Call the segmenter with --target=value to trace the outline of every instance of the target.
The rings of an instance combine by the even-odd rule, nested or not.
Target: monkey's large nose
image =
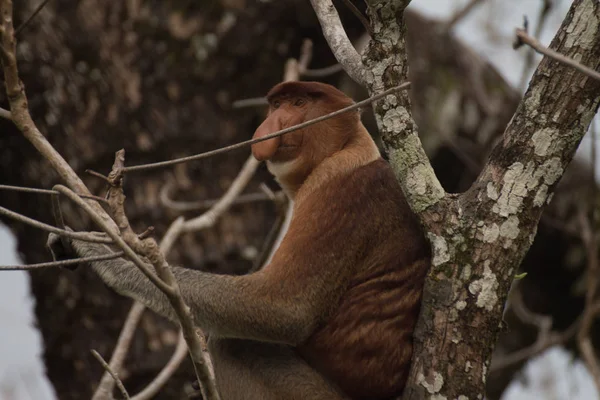
[[[275,138],[256,143],[251,146],[252,153],[257,160],[262,161],[270,159],[276,152],[281,142],[281,137],[277,137]],[[253,139],[260,138],[272,133],[276,132],[281,129],[281,125],[275,112],[268,116],[262,124],[258,127],[253,136]]]

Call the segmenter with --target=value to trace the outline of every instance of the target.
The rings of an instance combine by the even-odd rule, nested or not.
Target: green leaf
[[[524,272],[520,274],[516,274],[514,277],[515,280],[520,280],[524,278],[527,274],[527,272]]]

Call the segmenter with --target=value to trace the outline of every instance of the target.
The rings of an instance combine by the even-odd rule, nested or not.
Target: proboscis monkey
[[[218,387],[224,400],[327,399],[388,399],[401,395],[409,369],[412,350],[412,334],[419,310],[423,282],[430,263],[429,246],[389,166],[381,157],[375,144],[361,122],[359,112],[349,112],[332,119],[252,146],[252,152],[257,159],[266,160],[269,169],[294,202],[293,217],[287,233],[270,263],[260,271],[244,276],[217,275],[178,267],[173,268],[186,302],[192,309],[196,322],[209,336],[209,350],[213,359]],[[268,93],[270,112],[253,137],[260,137],[348,106],[353,101],[333,86],[314,82],[288,82],[279,84]],[[92,263],[93,268],[107,284],[122,294],[135,298],[160,314],[176,319],[164,295],[130,262],[119,259]],[[100,255],[108,250],[104,245],[73,241],[71,245],[78,256]]]

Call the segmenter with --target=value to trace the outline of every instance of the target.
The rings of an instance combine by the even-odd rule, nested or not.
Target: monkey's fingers
[[[50,233],[47,240],[46,246],[50,252],[54,261],[61,261],[73,258],[73,256],[75,253],[70,245],[70,240],[63,241],[60,236],[54,233]],[[72,270],[76,269],[78,265],[74,264],[63,267]],[[65,243],[69,243],[68,247],[65,247]]]

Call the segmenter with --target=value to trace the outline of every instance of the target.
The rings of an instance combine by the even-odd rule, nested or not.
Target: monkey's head
[[[356,135],[363,134],[364,129],[358,129],[362,127],[358,111],[352,111],[333,118],[287,134],[252,145],[252,152],[255,158],[261,161],[265,160],[270,170],[280,182],[284,180],[290,185],[299,186],[314,168],[324,160],[342,149]],[[281,83],[272,88],[267,95],[269,110],[265,120],[258,128],[252,138],[259,138],[275,132],[330,113],[353,104],[352,100],[342,92],[330,85],[317,82],[295,82]]]

